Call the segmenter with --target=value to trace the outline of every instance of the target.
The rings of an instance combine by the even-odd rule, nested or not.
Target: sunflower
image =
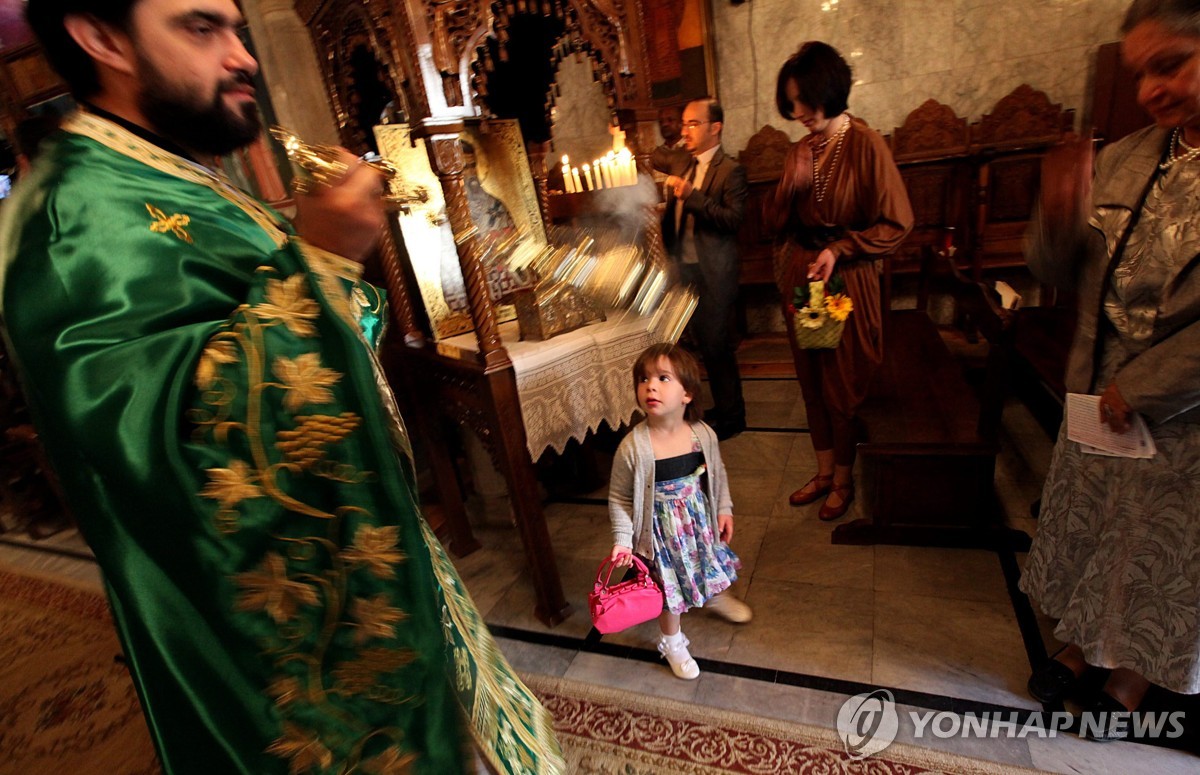
[[[836,321],[845,321],[853,309],[853,303],[851,298],[844,294],[836,294],[826,298],[825,309],[829,316]]]

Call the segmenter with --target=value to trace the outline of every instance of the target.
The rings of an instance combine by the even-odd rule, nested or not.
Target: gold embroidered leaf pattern
[[[190,216],[182,214],[167,215],[160,209],[146,202],[145,207],[154,221],[150,226],[150,230],[155,233],[165,233],[169,231],[182,240],[189,244],[193,244],[193,237],[183,228],[190,224]]]
[[[397,546],[399,538],[399,526],[386,526],[376,527],[368,525],[362,525],[356,530],[353,545],[342,550],[342,557],[348,563],[354,565],[365,565],[372,574],[381,579],[393,577],[395,573],[395,565],[405,560],[406,556]]]
[[[232,340],[223,338],[219,339],[213,338],[202,352],[195,376],[195,384],[201,389],[208,389],[215,380],[219,369],[219,365],[237,362],[237,347]]]
[[[348,694],[366,694],[378,685],[380,677],[394,672],[406,666],[414,661],[416,655],[411,650],[396,648],[371,648],[360,651],[354,660],[340,663],[333,671],[333,676],[341,692]]]
[[[246,499],[262,497],[264,493],[258,485],[254,483],[254,470],[244,461],[234,459],[228,468],[214,468],[205,470],[210,480],[201,491],[200,496],[218,500],[223,508],[230,509]]]
[[[273,552],[267,555],[258,569],[237,574],[234,581],[244,589],[237,602],[237,610],[252,611],[265,611],[277,624],[293,620],[300,605],[318,606],[319,600],[316,590],[311,586],[289,579],[286,574],[286,560],[278,554]]]
[[[304,274],[295,274],[283,280],[272,279],[267,281],[265,296],[267,301],[254,306],[254,310],[261,318],[278,319],[294,334],[301,337],[310,337],[316,335],[316,329],[312,322],[318,318],[320,313],[320,306],[315,300],[309,297]]]
[[[407,618],[407,614],[401,610],[392,606],[387,594],[379,594],[369,599],[359,598],[352,603],[350,614],[358,623],[354,642],[361,644],[372,638],[391,638],[395,636],[394,625]]]
[[[400,775],[411,771],[416,758],[415,754],[402,752],[397,746],[391,746],[379,755],[364,762],[362,766],[364,772],[370,775]]]
[[[324,458],[327,446],[336,445],[358,427],[360,419],[355,413],[343,412],[337,417],[326,415],[306,415],[297,417],[297,427],[293,430],[282,430],[276,433],[276,447],[282,451],[286,460],[299,465],[300,469],[307,469]]]
[[[308,731],[295,724],[284,721],[283,726],[283,736],[272,743],[267,749],[267,753],[289,760],[289,775],[303,775],[314,770],[323,771],[329,768],[333,763],[333,755],[319,740],[314,733]]]
[[[275,358],[273,369],[276,378],[283,383],[287,391],[283,401],[284,407],[293,413],[308,404],[324,404],[333,400],[333,394],[327,388],[338,382],[342,375],[335,371],[321,366],[318,353],[305,353],[293,359],[282,356]]]
[[[281,676],[276,678],[267,688],[268,693],[280,707],[285,707],[302,698],[303,694],[303,687],[298,678]]]
[[[472,682],[471,662],[466,648],[457,645],[454,649],[456,687],[459,692],[463,692],[470,689]]]

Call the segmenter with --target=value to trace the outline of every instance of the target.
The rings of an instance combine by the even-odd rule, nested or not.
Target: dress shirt
[[[696,251],[694,236],[695,217],[684,219],[683,199],[676,199],[676,223],[680,241],[681,253],[681,259],[683,263],[699,263],[699,258]],[[701,190],[710,164],[720,146],[717,145],[694,157],[694,174],[692,178],[692,185],[694,190]],[[685,226],[683,232],[678,231],[681,225]]]

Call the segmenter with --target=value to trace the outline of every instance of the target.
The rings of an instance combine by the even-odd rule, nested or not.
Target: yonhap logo
[[[850,697],[840,708],[837,719],[837,729],[848,755],[855,760],[861,760],[885,749],[894,741],[898,731],[899,722],[892,693],[885,689],[877,689],[871,692]]]

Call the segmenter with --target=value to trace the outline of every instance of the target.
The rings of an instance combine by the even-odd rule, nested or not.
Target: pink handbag
[[[637,571],[636,578],[611,586],[607,586],[615,566],[610,558],[604,560],[598,569],[593,591],[589,594],[589,606],[594,627],[602,634],[614,633],[653,619],[664,610],[663,594],[649,573],[648,569],[641,559],[632,554],[633,564]],[[606,566],[609,572],[605,576]]]

